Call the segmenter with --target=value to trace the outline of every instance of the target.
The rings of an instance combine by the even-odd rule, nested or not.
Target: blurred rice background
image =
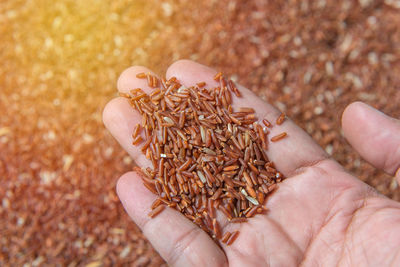
[[[101,112],[106,102],[116,96],[116,81],[122,70],[132,65],[145,65],[162,75],[169,64],[180,58],[189,58],[214,67],[226,73],[284,111],[318,141],[324,149],[348,169],[389,197],[400,201],[400,191],[392,178],[366,164],[350,147],[343,138],[340,125],[340,116],[346,105],[357,100],[364,101],[395,117],[400,117],[400,0],[373,0],[265,1],[230,1],[226,0],[192,1],[121,0],[111,1],[89,0],[85,1],[65,0],[5,0],[0,3],[0,258],[0,266],[104,266],[115,265],[158,266],[164,263],[125,213],[116,196],[114,188],[118,176],[132,168],[132,162],[102,125]]]

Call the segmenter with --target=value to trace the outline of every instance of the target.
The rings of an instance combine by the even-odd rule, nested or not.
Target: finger
[[[125,98],[119,97],[110,101],[106,106],[103,111],[103,122],[112,135],[125,150],[131,156],[135,163],[141,167],[146,167],[150,166],[150,162],[146,158],[144,154],[140,151],[140,146],[134,146],[132,143],[132,132],[136,124],[141,122],[140,114],[139,114],[133,109]]]
[[[123,204],[125,209],[130,216],[142,230],[145,235],[162,257],[167,261],[169,265],[178,266],[224,266],[226,263],[226,257],[222,251],[206,233],[187,219],[177,211],[171,208],[166,208],[158,215],[151,219],[147,214],[151,211],[150,207],[156,196],[147,190],[142,183],[140,177],[134,172],[129,172],[120,178],[117,185],[117,193]]]
[[[294,123],[288,119],[281,125],[274,125],[270,130],[269,137],[275,136],[281,133],[286,132],[288,136],[276,143],[270,142],[267,154],[270,160],[274,162],[276,166],[284,175],[289,176],[296,173],[304,167],[312,166],[326,159],[327,155],[321,147],[314,142],[310,136]],[[171,65],[167,71],[167,79],[174,76],[182,83],[187,86],[191,86],[202,81],[206,82],[207,86],[210,88],[220,85],[213,78],[217,71],[201,64],[188,60],[180,60]],[[260,123],[264,118],[274,124],[281,112],[269,104],[264,101],[249,90],[237,84],[243,98],[236,98],[233,102],[233,108],[244,106],[254,108]]]
[[[136,124],[141,122],[141,115],[133,109],[125,98],[119,97],[109,102],[104,109],[103,114],[103,121],[108,130],[139,166],[146,167],[150,165],[150,163],[140,149],[141,146],[136,146],[132,145],[132,132]],[[138,88],[142,88],[145,92],[149,92],[152,90],[148,85],[146,79],[142,79],[135,77],[139,73],[150,73],[153,75],[155,74],[148,69],[140,66],[135,66],[127,69],[121,74],[118,80],[117,85],[119,92],[128,92],[133,89]]]
[[[385,170],[388,174],[400,176],[400,121],[390,117],[366,104],[361,102],[356,102],[349,105],[345,110],[342,116],[342,125],[344,132],[346,138],[355,150],[366,160],[376,167]]]
[[[119,92],[130,92],[128,91],[136,88],[140,88],[147,93],[151,92],[152,88],[148,85],[148,82],[146,78],[139,78],[135,76],[140,73],[144,73],[146,74],[148,73],[157,77],[157,75],[153,72],[147,68],[142,66],[132,66],[122,72],[117,82],[117,87]]]

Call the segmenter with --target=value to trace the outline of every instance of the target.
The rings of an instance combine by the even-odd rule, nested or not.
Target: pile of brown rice
[[[158,78],[150,74],[141,73],[136,76],[148,80],[148,85],[154,89],[149,95],[139,88],[120,94],[129,99],[130,104],[142,115],[142,123],[135,126],[132,136],[134,145],[141,145],[141,150],[152,164],[152,168],[136,168],[140,173],[145,186],[158,197],[151,206],[150,217],[155,217],[167,206],[179,211],[214,238],[230,245],[238,235],[239,231],[223,233],[215,213],[222,212],[230,223],[242,223],[257,214],[265,212],[264,203],[267,195],[276,189],[276,183],[282,181],[283,176],[274,166],[265,153],[268,147],[268,128],[272,127],[271,123],[264,119],[263,124],[259,123],[253,108],[241,107],[236,111],[231,105],[233,97],[241,97],[239,90],[231,80],[226,80],[220,72],[214,78],[220,85],[214,88],[207,88],[206,83],[202,82],[190,87],[184,87],[174,76],[168,80]],[[288,135],[284,132],[269,139],[276,142]],[[285,121],[285,114],[281,114],[276,121],[277,126]]]

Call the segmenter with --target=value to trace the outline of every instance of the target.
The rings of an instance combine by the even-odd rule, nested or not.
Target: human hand
[[[138,175],[134,172],[125,173],[117,183],[117,192],[126,210],[162,257],[172,266],[265,266],[321,265],[325,266],[338,265],[395,265],[400,263],[400,204],[379,194],[372,188],[345,171],[337,162],[332,159],[300,128],[288,119],[282,126],[271,128],[271,136],[286,131],[289,137],[275,143],[270,144],[266,155],[287,178],[279,185],[279,189],[269,197],[266,206],[269,210],[266,214],[259,214],[242,224],[221,224],[222,229],[229,231],[239,230],[240,234],[235,242],[229,247],[222,243],[218,245],[202,230],[174,209],[167,208],[155,218],[150,219],[147,215],[156,196],[146,189]],[[361,155],[373,165],[390,173],[400,175],[400,122],[390,118],[362,103],[353,103],[343,113],[343,127],[346,138]],[[103,116],[104,123],[113,135],[139,166],[148,166],[149,163],[139,149],[131,144],[132,129],[141,119],[140,115],[133,110],[126,99],[120,97],[109,102],[104,111]],[[213,78],[217,71],[185,59],[171,65],[166,74],[167,79],[175,75],[182,84],[189,86],[204,80],[208,86],[217,85]],[[235,99],[233,105],[253,107],[259,119],[265,118],[270,121],[275,121],[280,112],[245,88],[238,86],[243,96],[241,99]],[[123,93],[140,86],[146,93],[151,91],[145,80],[136,78],[137,73],[150,71],[143,67],[131,67],[122,73],[118,82],[118,90]]]

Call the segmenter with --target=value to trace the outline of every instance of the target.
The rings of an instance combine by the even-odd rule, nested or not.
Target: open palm
[[[287,121],[282,125],[271,129],[271,136],[286,131],[289,137],[271,145],[266,152],[269,158],[288,179],[279,184],[279,189],[269,197],[266,206],[269,210],[266,214],[259,214],[242,224],[221,223],[225,231],[239,230],[240,234],[235,242],[230,246],[221,243],[217,245],[208,235],[177,211],[169,208],[153,219],[147,217],[151,204],[156,197],[143,186],[138,174],[130,172],[121,177],[117,186],[118,194],[127,212],[143,231],[158,252],[172,266],[293,266],[297,265],[314,266],[349,265],[353,266],[368,265],[380,266],[385,265],[400,266],[400,204],[380,195],[373,189],[345,171],[337,162],[327,156],[323,150],[300,128],[291,121]],[[347,138],[357,151],[375,166],[393,174],[400,166],[400,123],[392,119],[362,103],[354,103],[347,108],[343,116],[343,127]],[[116,98],[109,102],[104,111],[103,120],[108,129],[139,166],[149,166],[147,159],[141,154],[140,149],[131,145],[131,135],[134,125],[141,121],[140,115],[133,110],[125,98]],[[166,74],[167,78],[174,76],[184,85],[189,86],[204,80],[210,87],[217,85],[213,79],[216,71],[200,64],[186,60],[181,60],[170,66]],[[234,100],[233,106],[247,106],[255,108],[259,120],[265,118],[273,122],[281,113],[245,88],[238,86],[244,97]],[[137,73],[150,71],[143,67],[132,67],[123,72],[118,82],[118,91],[125,92],[139,87],[148,92],[152,91],[144,80],[136,78]],[[223,215],[217,214],[218,220],[224,222]]]

